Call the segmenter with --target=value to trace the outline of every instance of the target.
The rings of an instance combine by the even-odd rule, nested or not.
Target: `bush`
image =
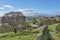
[[[56,27],[56,31],[60,32],[60,25],[59,23]]]

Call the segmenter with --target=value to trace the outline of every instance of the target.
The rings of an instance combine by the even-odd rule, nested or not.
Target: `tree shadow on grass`
[[[8,34],[0,36],[0,38],[7,37],[13,37],[18,36],[29,35],[39,33],[39,31],[30,32],[32,31],[29,32],[28,30],[28,32],[24,31],[25,32],[20,32],[16,34]]]
[[[26,32],[18,33],[14,35],[11,36],[11,34],[9,37],[19,36],[28,35],[39,33],[39,31],[34,31],[36,32]]]

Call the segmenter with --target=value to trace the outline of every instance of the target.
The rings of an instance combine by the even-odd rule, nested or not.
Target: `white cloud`
[[[34,9],[18,9],[13,11],[19,11],[25,13],[34,13],[39,12],[39,13],[41,12]]]
[[[0,8],[0,10],[3,10],[7,8],[9,9],[13,9],[15,8],[11,5],[1,5]]]
[[[4,9],[4,7],[2,6],[0,6],[0,10]]]
[[[42,13],[41,12],[34,9],[18,9],[13,11],[19,11],[23,13],[24,15],[28,16],[38,14]]]
[[[0,12],[0,17],[2,17],[5,13],[4,12]]]
[[[6,13],[4,12],[8,13],[7,12],[12,10],[13,9],[15,8],[11,5],[0,5],[0,17],[1,17]],[[5,10],[8,9],[8,11]]]
[[[7,8],[13,9],[15,8],[11,5],[5,5],[2,7]]]

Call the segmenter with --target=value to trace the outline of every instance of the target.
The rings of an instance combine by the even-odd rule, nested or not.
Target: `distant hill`
[[[42,12],[38,12],[34,10],[23,10],[25,11],[21,11],[24,15],[29,17],[32,16],[49,16],[47,17],[56,16],[60,16],[60,11],[48,12],[50,13]],[[1,16],[6,13],[0,13]],[[11,13],[11,12],[10,11],[10,13]],[[12,11],[12,13],[13,13],[13,12]]]

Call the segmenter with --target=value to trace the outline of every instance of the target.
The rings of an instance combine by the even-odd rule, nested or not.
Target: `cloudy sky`
[[[0,0],[0,16],[2,16],[5,12],[14,11],[21,11],[26,13],[26,12],[30,13],[31,12],[35,13],[33,12],[48,12],[46,13],[53,11],[60,11],[60,0]],[[26,11],[27,10],[29,11]]]

